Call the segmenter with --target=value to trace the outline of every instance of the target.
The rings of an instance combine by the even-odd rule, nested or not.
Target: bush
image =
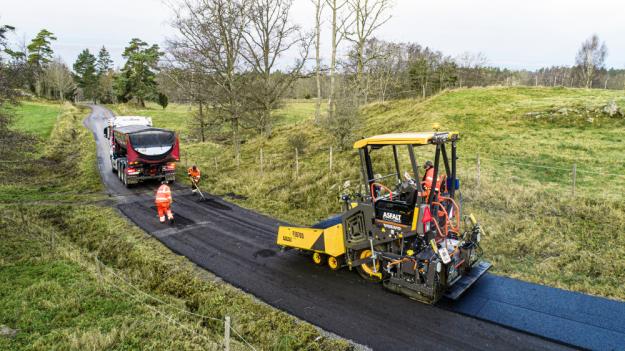
[[[354,132],[360,125],[359,109],[355,98],[345,98],[337,101],[334,117],[328,117],[324,125],[325,129],[334,137],[335,142],[341,150],[345,150],[349,148],[353,140]]]
[[[308,136],[303,133],[294,133],[289,136],[287,141],[289,146],[291,150],[293,149],[297,149],[299,153],[303,154],[308,146],[309,142],[308,140]]]
[[[163,93],[159,93],[158,96],[158,101],[157,101],[160,106],[164,109],[168,106],[168,97],[164,94]]]

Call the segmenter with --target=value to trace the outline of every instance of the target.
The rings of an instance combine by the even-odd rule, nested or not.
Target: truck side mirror
[[[105,128],[104,129],[103,134],[105,137],[106,138],[110,137],[108,135],[108,130],[109,128],[107,127]]]

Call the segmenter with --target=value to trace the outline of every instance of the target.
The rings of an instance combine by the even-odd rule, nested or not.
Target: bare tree
[[[195,65],[189,63],[194,63],[194,61],[180,61],[176,62],[166,61],[166,67],[160,71],[162,78],[160,79],[162,83],[161,87],[165,86],[174,87],[170,94],[177,96],[183,95],[183,101],[187,101],[196,105],[198,109],[191,114],[191,118],[188,123],[191,134],[198,137],[204,143],[207,139],[209,130],[216,129],[221,125],[220,121],[215,114],[210,112],[208,104],[210,97],[210,92],[214,88],[210,85],[212,80],[204,75],[202,71],[195,69]],[[184,55],[178,51],[177,55]],[[173,66],[175,64],[179,65],[177,67]]]
[[[456,57],[455,61],[459,68],[458,86],[463,87],[465,83],[469,86],[475,85],[479,82],[481,82],[481,69],[488,64],[488,59],[483,53],[479,52],[478,53],[464,52]]]
[[[336,108],[336,103],[334,99],[336,84],[337,49],[343,37],[344,33],[344,29],[349,20],[349,16],[343,17],[341,16],[341,12],[347,4],[347,0],[326,0],[326,3],[330,9],[331,13],[331,49],[330,72],[330,82],[328,96],[328,117],[331,119],[334,115]]]
[[[359,111],[359,99],[353,90],[346,86],[342,86],[337,93],[336,100],[336,110],[334,116],[326,121],[323,126],[334,139],[334,143],[342,150],[347,150],[354,140],[354,132],[360,127],[361,121],[361,117]]]
[[[321,63],[320,48],[321,26],[323,8],[325,4],[324,0],[311,0],[315,8],[315,28],[314,32],[315,52],[315,68],[316,88],[317,96],[316,101],[315,116],[315,120],[314,120],[316,124],[320,123],[321,117],[321,100],[322,96],[321,87]]]
[[[355,16],[351,26],[345,29],[346,33],[344,37],[355,45],[356,73],[356,83],[362,99],[366,96],[365,87],[364,72],[366,63],[366,54],[365,52],[367,40],[371,38],[374,32],[390,19],[391,15],[387,14],[392,5],[391,0],[347,0],[347,11]],[[366,97],[364,102],[366,103]]]
[[[244,33],[248,20],[245,14],[249,11],[249,0],[182,0],[174,10],[175,17],[171,25],[177,30],[178,38],[169,41],[169,51],[174,60],[180,65],[191,69],[210,81],[211,89],[208,99],[215,111],[230,126],[234,154],[238,165],[240,157],[240,126],[243,115],[243,68],[241,50]]]
[[[607,55],[607,49],[605,42],[601,44],[597,35],[595,34],[582,43],[582,45],[577,54],[576,61],[581,78],[586,88],[592,88],[592,83],[597,71],[603,67],[606,55]]]
[[[49,92],[51,97],[56,96],[60,101],[64,101],[66,94],[75,88],[74,80],[69,69],[66,64],[62,61],[60,57],[57,57],[43,69],[43,84]]]
[[[370,48],[365,51],[370,52],[375,52],[368,66],[367,95],[370,89],[375,94],[381,102],[385,102],[390,90],[397,89],[400,80],[402,65],[401,49],[400,44],[383,42],[374,38],[367,41],[367,44]]]
[[[243,44],[243,58],[247,63],[251,71],[248,76],[250,80],[247,91],[249,106],[252,118],[252,122],[262,135],[271,136],[272,118],[271,111],[277,108],[287,90],[299,76],[307,58],[311,37],[302,34],[299,26],[291,24],[289,20],[289,13],[294,0],[251,0],[251,7],[248,13],[249,21],[249,26],[244,29]],[[290,67],[278,72],[276,68],[279,59],[286,53],[298,49],[299,55],[295,63]]]

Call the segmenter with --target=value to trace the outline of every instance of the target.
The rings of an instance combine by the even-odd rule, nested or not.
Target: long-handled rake
[[[205,201],[207,200],[200,189],[196,181],[191,177],[190,178],[192,183],[195,187],[195,188],[198,192],[201,198],[201,201]]]

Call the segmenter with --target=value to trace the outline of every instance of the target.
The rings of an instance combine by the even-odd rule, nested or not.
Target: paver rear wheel
[[[339,270],[343,265],[343,257],[340,257],[328,256],[327,262],[330,269],[335,270]]]
[[[324,263],[324,255],[318,252],[314,252],[311,257],[314,264],[315,263],[317,265],[323,265]]]

